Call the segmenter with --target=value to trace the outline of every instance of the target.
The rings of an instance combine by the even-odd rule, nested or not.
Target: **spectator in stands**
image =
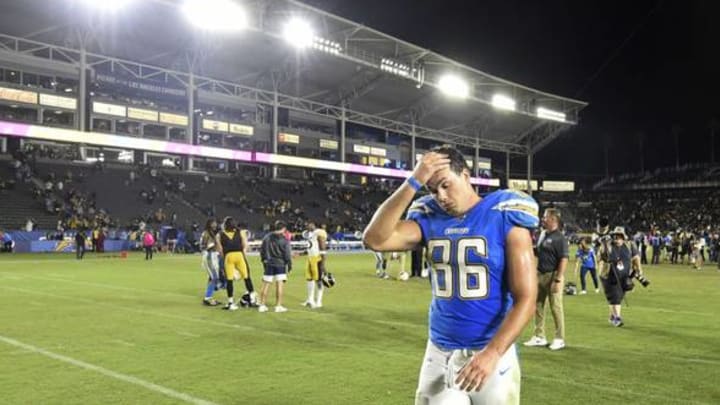
[[[28,232],[32,232],[35,228],[35,222],[33,218],[28,218],[25,227],[25,231]]]

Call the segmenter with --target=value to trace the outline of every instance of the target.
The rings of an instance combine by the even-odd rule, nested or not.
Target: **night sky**
[[[557,178],[567,174],[601,175],[605,172],[604,145],[609,144],[610,173],[637,171],[641,168],[640,137],[644,138],[644,164],[646,169],[676,165],[674,131],[680,134],[680,162],[710,162],[710,118],[720,119],[720,62],[720,1],[598,1],[546,0],[542,1],[376,0],[305,0],[310,4],[447,56],[492,74],[546,91],[590,102],[581,115],[581,125],[565,133],[535,157],[535,170]],[[513,171],[522,169],[522,160],[514,159]],[[720,139],[716,139],[716,160],[720,162]]]

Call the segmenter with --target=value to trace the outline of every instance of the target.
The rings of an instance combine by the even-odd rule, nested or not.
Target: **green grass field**
[[[411,404],[427,337],[426,316],[430,292],[426,280],[394,281],[375,278],[372,255],[331,256],[330,270],[335,273],[339,284],[325,295],[324,308],[314,311],[300,307],[306,289],[301,271],[292,272],[286,298],[287,314],[261,313],[244,309],[233,313],[200,305],[205,276],[199,267],[199,256],[159,254],[151,263],[132,253],[128,259],[92,257],[80,262],[68,255],[0,255],[0,403],[17,404],[203,403],[234,404]],[[720,273],[712,266],[698,273],[681,266],[646,267],[646,273],[653,283],[649,289],[639,287],[629,296],[630,308],[624,308],[625,328],[610,328],[602,293],[565,298],[568,349],[557,352],[519,347],[523,373],[522,402],[526,404],[720,404]],[[259,261],[251,256],[250,261],[256,285],[260,284]],[[304,260],[301,256],[294,266],[299,270]],[[521,339],[529,337],[531,329],[527,328]]]

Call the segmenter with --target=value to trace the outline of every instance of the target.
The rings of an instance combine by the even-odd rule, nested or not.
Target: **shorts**
[[[625,292],[621,286],[625,284],[625,279],[629,276],[627,272],[619,272],[620,279],[619,283],[612,271],[607,278],[603,278],[601,279],[603,286],[604,291],[607,301],[609,305],[620,305],[625,295]]]
[[[287,277],[286,266],[272,265],[266,265],[264,270],[263,279],[264,282],[271,283],[275,281],[286,281]]]
[[[225,265],[225,274],[227,280],[232,280],[245,279],[249,278],[249,267],[246,260],[245,256],[243,252],[230,252],[225,255],[224,261]]]

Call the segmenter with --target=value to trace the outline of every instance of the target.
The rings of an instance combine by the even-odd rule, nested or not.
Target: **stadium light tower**
[[[182,9],[186,17],[192,24],[201,29],[217,31],[237,31],[247,28],[248,22],[246,14],[242,7],[232,0],[186,0],[183,5]]]
[[[469,95],[470,91],[468,83],[460,77],[453,74],[446,74],[442,76],[438,82],[439,89],[447,95],[454,98],[462,99],[466,99]]]
[[[284,26],[283,35],[286,41],[295,47],[301,49],[309,47],[313,45],[315,40],[315,34],[310,24],[305,20],[293,16]]]
[[[499,109],[511,111],[516,111],[516,101],[512,98],[509,97],[502,94],[494,94],[490,103],[495,107]]]

